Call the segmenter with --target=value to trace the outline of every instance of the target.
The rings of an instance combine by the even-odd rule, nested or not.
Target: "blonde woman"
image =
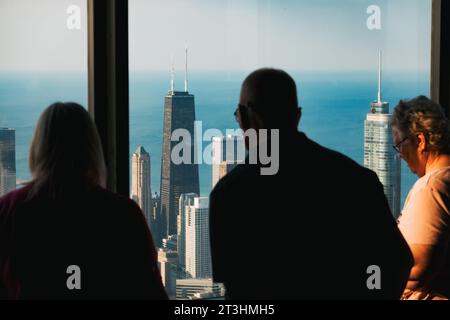
[[[129,298],[150,299],[167,299],[157,266],[157,258],[151,235],[142,212],[133,201],[105,190],[105,166],[100,139],[94,123],[86,109],[74,103],[55,103],[47,108],[39,119],[30,149],[29,164],[33,179],[29,184],[0,198],[0,299],[125,299]]]

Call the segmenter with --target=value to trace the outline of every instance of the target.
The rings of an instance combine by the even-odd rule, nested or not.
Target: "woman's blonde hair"
[[[96,186],[106,186],[106,170],[100,138],[94,122],[88,112],[81,106],[75,103],[67,103],[57,102],[48,107],[39,118],[30,149],[29,164],[33,179],[33,185],[30,196],[42,194],[52,198],[63,196],[70,196],[71,193],[89,189]]]

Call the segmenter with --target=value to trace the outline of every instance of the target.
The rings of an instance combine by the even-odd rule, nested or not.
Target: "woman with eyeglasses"
[[[410,191],[403,208],[399,221],[399,228],[411,248],[415,262],[414,266],[411,271],[407,287],[403,295],[403,299],[421,300],[450,298],[450,254],[449,250],[450,224],[450,131],[449,122],[442,107],[424,96],[420,96],[412,100],[402,101],[396,106],[392,118],[392,126],[394,147],[411,170],[419,178]]]

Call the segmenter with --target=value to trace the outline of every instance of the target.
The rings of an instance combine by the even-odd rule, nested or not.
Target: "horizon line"
[[[69,69],[59,70],[37,69],[0,69],[0,73],[51,73],[57,74],[70,73],[79,73],[77,74],[86,73],[87,75],[88,71],[86,70],[81,70]],[[272,68],[284,70],[288,72],[318,72],[322,73],[327,72],[331,73],[342,72],[378,72],[378,68],[366,69],[299,69],[279,68],[270,66],[268,67],[260,67],[263,68]],[[200,68],[198,69],[190,69],[190,73],[195,72],[246,72],[248,73],[261,68],[245,69],[206,69]],[[390,73],[398,72],[421,73],[431,73],[431,69],[396,69],[393,68],[389,69],[383,69],[383,72],[392,72]],[[166,73],[170,76],[170,72],[165,69],[129,69],[129,73],[147,73],[151,72]]]

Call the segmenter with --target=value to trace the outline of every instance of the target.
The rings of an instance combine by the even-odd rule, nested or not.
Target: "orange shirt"
[[[410,191],[399,219],[399,228],[408,244],[427,245],[443,245],[448,243],[450,234],[450,167],[446,167],[427,174],[418,180]]]
[[[442,257],[444,264],[439,269],[429,284],[427,285],[432,292],[442,294],[447,297],[450,297],[450,252],[448,249],[450,234],[450,167],[446,167],[427,174],[418,180],[409,193],[399,220],[399,228],[409,245],[426,245],[443,247],[447,247],[446,253],[446,257]],[[427,299],[427,294],[419,292],[416,298]],[[430,299],[434,299],[438,297],[431,294]],[[414,295],[409,298],[414,299]]]

